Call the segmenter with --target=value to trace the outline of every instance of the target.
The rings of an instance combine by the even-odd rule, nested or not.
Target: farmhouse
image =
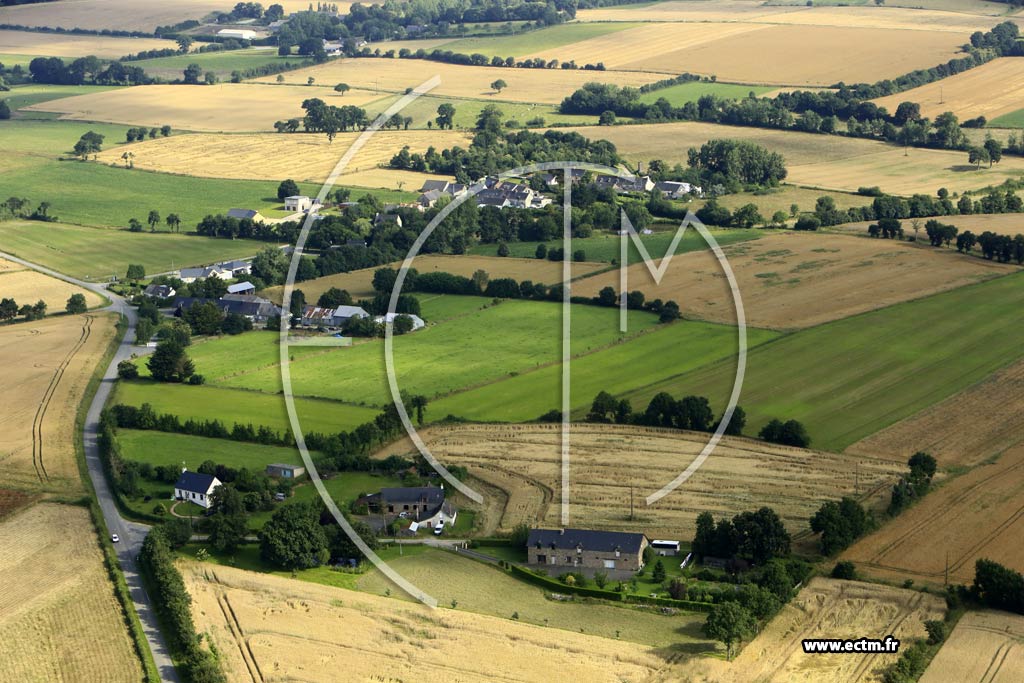
[[[174,288],[168,285],[149,284],[144,291],[144,295],[148,297],[164,299],[170,298],[174,296],[176,292]]]
[[[312,208],[314,202],[310,197],[302,195],[287,196],[284,201],[285,210],[293,212],[305,212]]]
[[[313,306],[305,306],[301,319],[302,326],[321,327],[340,327],[353,318],[364,318],[370,316],[362,307],[347,305],[342,305],[335,308]]]
[[[268,464],[266,467],[266,475],[286,479],[295,479],[301,476],[305,473],[305,468],[301,466],[286,464]]]
[[[420,526],[433,527],[437,525],[448,525],[456,523],[457,511],[452,504],[445,499],[445,491],[443,487],[423,486],[425,487],[410,487],[382,488],[380,493],[364,497],[360,502],[366,503],[368,507],[393,518],[400,517],[416,522]]]
[[[190,283],[199,280],[214,277],[227,280],[251,274],[251,263],[241,260],[235,260],[215,264],[208,266],[181,269],[179,273],[179,279],[186,283]]]
[[[680,199],[692,193],[698,196],[703,196],[702,188],[685,182],[665,181],[660,181],[655,184],[655,188],[663,194],[667,199]]]
[[[638,571],[644,567],[643,555],[650,542],[643,533],[634,533],[573,529],[532,529],[529,534],[527,542],[528,564],[563,567],[576,567],[611,570]]]
[[[201,304],[209,302],[215,303],[222,313],[242,315],[255,323],[262,323],[274,316],[283,315],[283,310],[266,299],[248,294],[227,294],[217,300],[188,297],[177,297],[174,302],[175,316],[180,317],[195,304]]]
[[[205,474],[183,470],[174,486],[174,498],[194,503],[205,509],[210,507],[210,496],[215,489],[222,484],[214,475]]]

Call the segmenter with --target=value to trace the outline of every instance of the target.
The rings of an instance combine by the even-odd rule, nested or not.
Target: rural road
[[[151,600],[143,585],[135,562],[148,531],[148,526],[126,520],[120,515],[100,460],[97,439],[100,414],[110,396],[117,378],[117,363],[141,351],[132,345],[137,318],[135,310],[121,297],[111,293],[101,286],[74,278],[0,251],[0,257],[96,293],[111,300],[111,305],[102,310],[120,313],[128,321],[128,328],[107,369],[86,414],[83,438],[87,467],[109,533],[118,535],[121,541],[114,546],[144,632],[162,680],[171,683],[178,683],[180,679],[172,661],[163,635],[160,631]]]

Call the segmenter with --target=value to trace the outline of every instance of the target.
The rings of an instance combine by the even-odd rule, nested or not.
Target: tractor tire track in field
[[[59,385],[65,371],[77,354],[90,339],[93,317],[86,315],[84,319],[81,335],[55,370],[46,389],[34,416],[32,427],[32,457],[37,476],[40,481],[49,481],[49,476],[45,470],[44,455],[43,423],[50,403]]]
[[[912,536],[921,531],[936,520],[941,518],[953,508],[969,499],[981,488],[985,486],[994,479],[1008,475],[1024,467],[1024,460],[1007,468],[998,470],[990,475],[975,482],[945,502],[934,514],[915,524],[895,539],[878,549],[865,564],[886,567],[886,565],[876,562],[884,556],[903,545]],[[1011,517],[1017,517],[1024,512],[1024,507]],[[936,573],[919,572],[929,575],[936,575]]]
[[[249,674],[252,683],[264,683],[264,679],[255,658],[241,625],[231,606],[223,585],[215,574],[205,573],[206,579],[215,585],[214,591],[217,602],[232,638],[237,644],[240,654]]]
[[[920,606],[924,599],[924,594],[918,592],[908,605],[901,615],[898,611],[894,618],[879,635],[883,637],[890,634],[895,635],[896,631],[902,626],[905,621],[911,617]],[[872,653],[867,656],[863,657],[854,670],[853,675],[847,679],[852,683],[856,683],[862,680],[867,673],[881,655],[881,653]]]
[[[979,683],[993,683],[1006,660],[1010,652],[1014,648],[1013,644],[1004,642],[996,650],[988,666],[979,681]]]

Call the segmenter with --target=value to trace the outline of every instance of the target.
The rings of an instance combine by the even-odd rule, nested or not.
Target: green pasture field
[[[641,102],[652,104],[662,98],[667,99],[672,106],[678,107],[690,102],[695,102],[704,95],[713,95],[725,99],[739,99],[746,98],[750,93],[761,95],[774,89],[770,86],[758,86],[727,83],[694,81],[675,85],[645,93],[640,98]]]
[[[1000,116],[988,122],[987,126],[991,128],[1024,128],[1024,108],[1019,110]]]
[[[0,249],[72,276],[88,280],[108,280],[111,276],[124,277],[128,263],[142,264],[149,275],[187,266],[211,263],[219,260],[251,256],[266,247],[267,243],[250,240],[228,240],[162,232],[133,233],[122,229],[88,227],[32,221],[0,221]],[[144,221],[148,212],[142,212],[139,219]]]
[[[397,478],[366,472],[339,472],[322,481],[332,499],[342,510],[347,510],[350,503],[362,495],[377,492],[383,487],[402,487],[402,481]],[[292,495],[281,505],[319,501],[320,497],[314,485],[304,476],[292,490]],[[252,514],[249,519],[249,528],[260,529],[272,516],[274,511],[259,511]]]
[[[483,297],[464,296],[420,293],[416,295],[421,307],[421,315],[427,322],[440,322],[472,313],[480,310],[489,304],[490,300]]]
[[[19,65],[26,69],[31,61],[37,55],[31,55],[7,53],[0,53],[0,62],[4,67],[9,68]]]
[[[122,457],[127,460],[149,463],[153,465],[169,465],[180,466],[184,463],[187,468],[194,471],[204,462],[208,460],[236,469],[245,468],[255,471],[263,471],[268,464],[279,463],[302,465],[302,459],[296,448],[248,443],[224,439],[209,438],[156,431],[120,429],[117,435]]]
[[[488,99],[470,99],[435,96],[422,96],[401,111],[403,116],[409,116],[414,120],[409,129],[426,129],[428,121],[433,123],[438,107],[447,102],[455,107],[454,127],[460,129],[474,129],[481,110],[486,106],[494,105],[503,113],[503,121],[513,120],[524,126],[527,121],[540,117],[544,119],[544,126],[563,125],[593,125],[597,120],[596,116],[559,113],[556,105],[503,101],[501,94],[494,94],[490,100],[491,93],[480,93]],[[374,102],[365,106],[369,115],[374,116],[386,110],[401,98],[398,94]]]
[[[113,402],[131,405],[151,404],[157,413],[174,413],[184,420],[189,418],[200,420],[218,418],[230,428],[234,423],[260,425],[265,425],[280,432],[290,429],[283,396],[256,392],[235,390],[213,386],[195,386],[176,384],[161,384],[147,380],[119,381]],[[373,419],[380,412],[376,409],[316,399],[296,398],[296,405],[302,429],[307,432],[333,433],[350,430]]]
[[[151,76],[159,76],[165,78],[181,77],[184,69],[191,64],[198,64],[204,72],[211,71],[218,75],[222,80],[227,80],[233,71],[241,71],[261,67],[268,64],[300,64],[307,61],[312,62],[311,58],[294,55],[287,57],[278,56],[276,47],[256,47],[239,50],[193,53],[133,61],[128,64],[142,68]]]
[[[621,241],[620,236],[611,234],[601,234],[585,238],[573,238],[572,243],[572,251],[584,250],[587,261],[611,263],[620,259]],[[664,256],[675,235],[678,224],[660,226],[667,228],[650,235],[639,236],[652,258],[659,259]],[[755,239],[765,234],[763,230],[751,229],[709,230],[720,246]],[[676,249],[676,255],[708,248],[705,241],[695,228],[687,228]],[[528,258],[534,257],[539,242],[512,242],[508,244],[511,257]],[[478,244],[469,249],[468,254],[484,256],[496,256],[498,246],[494,244]],[[639,254],[630,239],[629,248],[630,264],[639,261]],[[544,242],[548,249],[563,247],[561,239]]]
[[[720,360],[734,368],[737,345],[737,333],[735,327],[694,321],[682,321],[650,330],[622,344],[573,359],[571,363],[571,404],[574,417],[584,416],[597,393],[603,390],[615,394],[623,394],[677,375],[692,371]],[[556,364],[445,397],[427,407],[433,417],[452,415],[479,421],[521,422],[532,420],[551,410],[558,409],[561,403],[561,367]],[[776,338],[779,333],[753,328],[747,328],[748,346],[752,348]],[[723,405],[728,396],[728,390],[715,386],[713,394],[702,388],[695,392]],[[633,400],[633,410],[643,410],[647,403]]]
[[[438,49],[465,54],[481,53],[490,56],[512,57],[521,58],[531,54],[552,49],[642,25],[641,23],[617,22],[615,23],[574,23],[562,24],[511,36],[472,38],[468,38],[445,44]]]
[[[560,335],[562,307],[559,303],[510,300],[394,339],[395,367],[399,385],[403,390],[431,398],[516,375],[556,361],[561,357]],[[380,406],[390,402],[385,371],[382,339],[349,347],[297,356],[291,366],[291,377],[296,395],[338,400],[354,404]],[[578,356],[621,341],[626,336],[618,332],[618,310],[575,304],[572,308],[572,353]],[[207,380],[220,386],[274,393],[281,388],[280,370],[275,364],[263,368]],[[630,314],[630,334],[635,334],[658,323],[655,315],[633,310]],[[203,373],[204,350],[199,346],[192,355],[197,367]],[[427,407],[433,416],[441,416]],[[274,343],[269,340],[252,343]]]
[[[0,99],[5,100],[12,111],[25,107],[56,99],[117,89],[117,86],[54,85],[38,84],[16,85],[8,92],[0,92]],[[25,112],[19,115],[28,118],[53,118],[49,114],[41,116],[39,112]],[[13,56],[7,55],[0,55],[0,63],[13,66],[17,61],[8,62],[7,58]],[[92,124],[80,123],[78,125],[87,127]],[[30,62],[32,57],[26,57]],[[4,123],[5,127],[10,124]]]
[[[1016,332],[1017,315],[1024,303],[1024,274],[1016,274],[840,320],[784,336],[750,351],[740,403],[748,415],[746,434],[755,434],[770,418],[797,419],[805,425],[815,448],[837,451],[969,386],[1024,355]],[[621,393],[636,406],[643,405],[657,392],[667,391],[675,396],[696,393],[708,396],[716,410],[722,409],[736,369],[732,357],[717,364],[666,378],[644,387]]]

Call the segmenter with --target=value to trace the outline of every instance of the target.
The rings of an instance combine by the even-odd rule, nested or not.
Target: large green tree
[[[169,382],[181,382],[186,380],[195,373],[194,365],[182,346],[173,340],[165,340],[158,344],[154,353],[146,363],[153,378],[158,381]]]
[[[709,614],[703,628],[705,635],[721,642],[726,646],[727,659],[731,660],[733,653],[733,646],[748,636],[753,634],[756,628],[756,622],[750,611],[735,601],[728,601],[715,606]]]
[[[263,560],[273,565],[287,569],[299,569],[315,567],[324,563],[330,558],[326,535],[320,524],[318,511],[312,505],[305,503],[296,503],[280,507],[266,524],[260,533],[260,553]]]

